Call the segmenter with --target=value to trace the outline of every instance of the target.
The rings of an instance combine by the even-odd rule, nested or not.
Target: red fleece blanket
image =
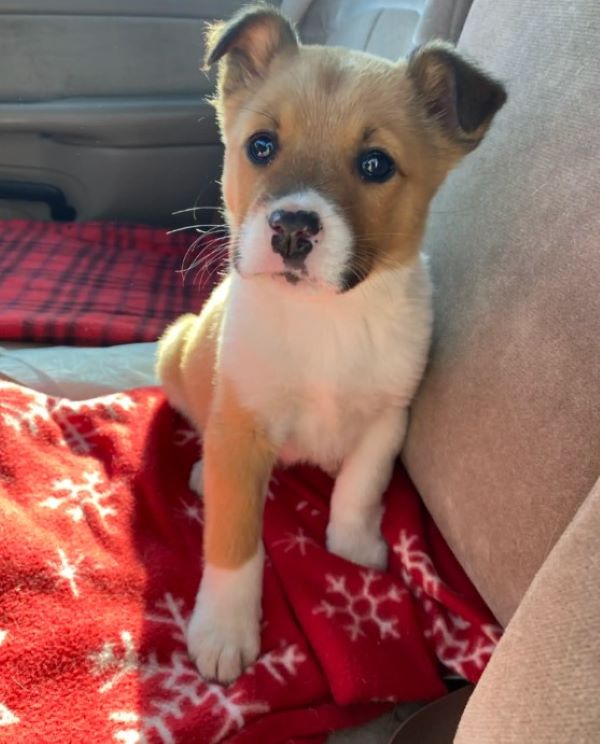
[[[166,404],[158,389],[145,389],[82,402],[55,399],[3,382],[0,394],[0,739],[12,742],[59,744],[90,742],[215,744],[222,741],[261,744],[324,740],[328,731],[357,723],[384,711],[392,701],[426,700],[443,694],[445,669],[477,681],[501,632],[440,536],[400,466],[387,493],[383,532],[391,548],[389,570],[383,573],[363,569],[328,553],[323,546],[332,481],[320,472],[306,467],[277,471],[271,482],[265,512],[266,553],[262,656],[238,681],[226,688],[203,682],[187,655],[183,636],[201,574],[202,503],[187,487],[189,471],[198,454],[197,436]]]
[[[221,243],[207,239],[193,240],[199,236],[187,232],[167,235],[164,229],[104,223],[54,223],[11,220],[0,222],[0,339],[76,345],[106,345],[156,340],[170,321],[185,312],[198,312],[218,272],[224,252]]]

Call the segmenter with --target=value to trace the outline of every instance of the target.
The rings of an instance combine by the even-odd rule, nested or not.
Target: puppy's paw
[[[202,498],[203,496],[203,460],[198,460],[193,466],[190,473],[188,484],[189,489],[195,492]]]
[[[187,630],[187,644],[190,655],[205,678],[227,684],[237,678],[246,667],[256,660],[260,649],[260,628],[262,579],[264,551],[261,543],[254,556],[236,569],[224,569],[206,562],[192,617]]]
[[[195,662],[200,673],[204,678],[226,684],[235,680],[247,666],[254,662],[258,656],[260,648],[260,632],[259,617],[247,612],[232,611],[225,614],[218,612],[215,607],[203,598],[199,598],[187,630],[187,643],[189,654]]]
[[[329,551],[351,562],[373,569],[383,570],[387,567],[388,553],[388,548],[379,531],[371,532],[365,529],[352,526],[330,523],[327,529],[327,547]]]

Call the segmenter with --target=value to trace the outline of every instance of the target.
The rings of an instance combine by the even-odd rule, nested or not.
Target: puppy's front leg
[[[395,460],[402,446],[406,430],[407,420],[407,409],[388,408],[364,432],[355,448],[344,461],[336,481],[332,496],[330,520],[327,531],[327,546],[330,551],[355,563],[379,569],[385,568],[387,561],[387,547],[381,535],[380,526],[382,514],[381,498],[389,483]]]
[[[264,497],[274,458],[270,445],[252,414],[240,407],[233,389],[225,383],[217,387],[214,404],[208,419],[204,435],[203,479],[204,483],[204,572],[187,634],[188,649],[202,676],[227,683],[236,678],[246,666],[254,661],[259,653],[263,560],[264,553],[261,538]]]

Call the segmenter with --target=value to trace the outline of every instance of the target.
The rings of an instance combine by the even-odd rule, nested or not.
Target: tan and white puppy
[[[258,655],[263,559],[261,529],[264,494],[274,463],[310,462],[336,477],[326,542],[331,551],[356,563],[380,569],[386,566],[387,550],[380,532],[381,500],[405,435],[408,407],[425,367],[432,321],[430,283],[419,249],[430,201],[450,169],[481,141],[492,119],[505,100],[505,89],[440,42],[420,48],[407,61],[391,62],[356,51],[301,45],[291,25],[274,9],[260,5],[241,12],[227,24],[214,26],[208,33],[208,65],[219,62],[217,112],[225,146],[223,193],[231,235],[229,272],[198,317],[186,314],[167,330],[159,345],[158,372],[170,402],[203,433],[203,469],[195,468],[192,476],[205,498],[204,573],[188,631],[188,648],[203,675],[225,682],[233,679]]]

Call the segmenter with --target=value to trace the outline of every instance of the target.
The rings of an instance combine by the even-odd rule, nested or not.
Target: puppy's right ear
[[[481,142],[495,115],[506,101],[507,95],[503,85],[482,71],[474,64],[461,56],[453,46],[445,42],[433,41],[415,50],[409,57],[407,71],[415,87],[418,98],[430,122],[439,128],[446,142],[456,147],[463,154],[472,150]]]
[[[219,91],[222,96],[227,96],[242,87],[249,87],[266,77],[273,60],[281,54],[292,53],[298,49],[299,41],[294,29],[287,19],[273,7],[261,4],[248,7],[239,11],[228,23],[221,22],[209,26],[206,36],[205,69],[219,61]]]

